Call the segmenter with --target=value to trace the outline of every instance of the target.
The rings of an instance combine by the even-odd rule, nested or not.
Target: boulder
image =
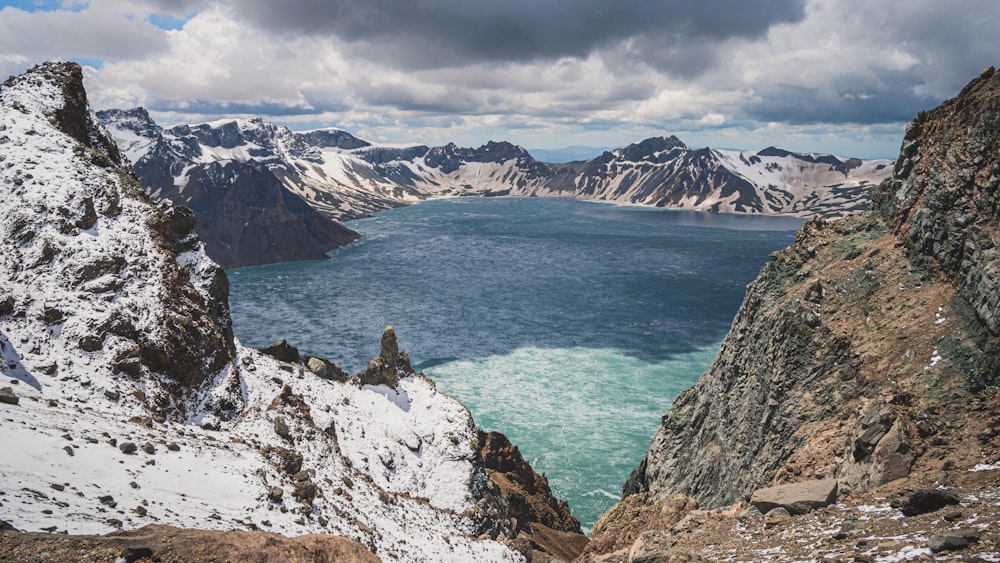
[[[268,347],[259,349],[261,353],[268,355],[280,361],[292,363],[300,361],[300,355],[298,349],[290,344],[284,339],[280,339]]]
[[[792,519],[791,513],[783,507],[778,506],[769,511],[765,514],[763,519],[765,528],[771,528]]]
[[[19,397],[16,395],[11,387],[4,387],[0,389],[0,403],[15,405],[19,405]]]
[[[347,373],[338,365],[323,357],[307,356],[305,360],[306,367],[320,378],[337,381],[346,381],[348,377]]]
[[[284,490],[278,486],[273,486],[268,489],[268,498],[271,502],[276,503],[280,503],[282,500],[284,494]]]
[[[10,315],[14,312],[15,308],[15,302],[12,296],[8,296],[5,298],[0,300],[0,316],[6,316]]]
[[[287,424],[282,417],[276,417],[273,424],[275,433],[282,438],[288,441],[292,441],[290,430]]]
[[[908,517],[935,511],[946,506],[955,505],[959,504],[960,500],[956,495],[945,489],[923,489],[915,492],[905,499],[904,499],[900,508],[904,516]]]
[[[836,501],[838,486],[838,481],[831,479],[804,482],[780,485],[757,490],[751,495],[750,504],[765,514],[778,507],[784,508],[791,514],[805,514],[814,509],[829,505]]]
[[[956,530],[932,535],[927,542],[928,546],[933,553],[938,553],[943,551],[960,550],[965,548],[979,540],[981,533],[977,530]]]

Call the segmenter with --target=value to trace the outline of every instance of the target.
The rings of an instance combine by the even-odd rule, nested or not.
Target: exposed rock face
[[[709,507],[728,505],[764,486],[824,477],[838,479],[847,490],[864,491],[915,474],[917,480],[938,477],[948,454],[970,467],[975,463],[955,445],[968,442],[968,452],[980,451],[982,436],[991,444],[994,438],[976,419],[991,417],[976,392],[1000,382],[1000,252],[996,248],[1000,238],[1000,73],[988,69],[956,98],[918,117],[909,128],[892,177],[879,186],[871,212],[833,222],[809,221],[790,248],[776,253],[753,282],[714,363],[693,388],[681,394],[663,421],[649,451],[624,488],[624,493],[647,492],[656,498],[681,491]],[[956,426],[937,422],[945,417],[970,421]]]
[[[0,548],[5,554],[5,562],[24,563],[43,560],[74,561],[158,561],[162,563],[178,563],[194,561],[281,561],[291,563],[335,562],[350,563],[377,563],[379,559],[357,542],[343,537],[315,534],[289,538],[269,532],[191,530],[159,525],[149,525],[136,530],[100,536],[73,536],[36,533],[0,532]]]
[[[356,376],[361,385],[386,385],[394,389],[398,384],[398,380],[401,374],[413,374],[413,369],[410,364],[408,354],[399,351],[394,329],[390,326],[384,330],[380,340],[380,352],[377,358],[368,362],[365,371]]]
[[[517,448],[501,433],[479,431],[480,449],[484,465],[490,478],[499,486],[501,493],[509,505],[509,513],[516,523],[515,531],[519,537],[527,538],[534,549],[568,561],[576,558],[587,545],[588,539],[582,532],[579,521],[571,515],[568,504],[555,498],[544,475],[537,474],[522,456]]]
[[[991,346],[979,361],[970,358],[965,366],[971,384],[977,387],[1000,384],[1000,351],[995,340],[987,338],[1000,333],[1000,232],[1000,73],[990,67],[953,99],[933,111],[921,113],[908,127],[892,179],[877,192],[874,209],[879,218],[887,222],[891,233],[898,237],[915,263],[947,279],[974,311],[986,331],[979,340]]]

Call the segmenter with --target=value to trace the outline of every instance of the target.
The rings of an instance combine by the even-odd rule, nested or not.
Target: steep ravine
[[[922,488],[961,484],[986,488],[972,495],[995,497],[999,452],[1000,400],[995,389],[1000,382],[1000,255],[1000,74],[990,67],[953,99],[918,116],[908,128],[892,177],[880,184],[870,211],[836,221],[812,220],[803,227],[792,246],[775,254],[752,284],[714,363],[693,387],[680,395],[664,418],[648,452],[623,488],[626,499],[596,525],[588,560],[626,561],[636,553],[620,552],[643,532],[658,528],[646,515],[650,510],[676,511],[679,517],[664,525],[666,533],[692,507],[726,507],[746,500],[754,491],[770,485],[826,478],[838,481],[840,498],[872,498]],[[970,469],[988,467],[985,479],[970,480]],[[673,495],[688,495],[692,504],[682,509]]]

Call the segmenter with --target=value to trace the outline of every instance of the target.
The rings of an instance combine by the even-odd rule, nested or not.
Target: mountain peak
[[[67,390],[75,397],[116,396],[124,412],[154,412],[183,418],[187,413],[173,411],[172,400],[218,374],[231,360],[233,351],[224,274],[207,260],[182,213],[164,212],[151,204],[118,149],[87,104],[80,67],[73,63],[46,63],[6,82],[0,92],[0,143],[5,144],[0,171],[0,216],[5,217],[3,238],[9,242],[0,258],[0,299],[13,304],[13,313],[0,330],[0,343],[7,340],[4,334],[33,335],[32,345],[7,341],[2,352],[9,365],[18,365],[13,374],[42,393],[48,387]],[[131,392],[137,386],[147,390],[140,396]],[[37,378],[41,372],[54,379]]]
[[[90,110],[84,85],[82,69],[79,64],[72,62],[46,62],[33,67],[21,75],[10,77],[2,86],[14,108],[24,112],[35,110],[51,118],[59,130],[83,145],[105,155],[114,165],[122,166],[126,164],[111,137],[98,122]]]
[[[623,160],[632,162],[649,161],[657,162],[667,153],[675,149],[686,150],[689,148],[677,137],[672,135],[668,137],[656,137],[648,138],[640,142],[631,144],[620,150],[620,156]]]
[[[936,269],[953,281],[981,319],[994,334],[1000,333],[1000,293],[997,289],[1000,272],[1000,258],[997,253],[996,226],[1000,220],[1000,196],[996,188],[1000,167],[1000,73],[988,67],[956,96],[931,111],[921,112],[907,128],[892,178],[880,186],[873,199],[873,209],[904,242],[910,255]]]

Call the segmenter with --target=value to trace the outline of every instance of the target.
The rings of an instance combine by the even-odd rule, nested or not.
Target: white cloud
[[[625,144],[649,135],[675,133],[694,146],[712,140],[752,149],[775,143],[796,150],[837,150],[841,153],[892,156],[899,143],[886,140],[919,110],[928,109],[955,93],[1000,51],[1000,37],[995,32],[1000,6],[993,0],[962,0],[948,5],[928,0],[807,0],[802,17],[757,17],[753,32],[737,33],[729,22],[713,32],[711,19],[694,10],[689,15],[699,31],[650,39],[646,27],[605,29],[602,42],[567,34],[535,55],[517,48],[429,60],[434,51],[411,53],[421,64],[387,55],[421,43],[412,34],[439,24],[425,13],[412,25],[396,18],[376,35],[386,46],[320,21],[311,26],[297,14],[271,29],[258,19],[244,19],[238,5],[202,0],[105,0],[71,10],[30,13],[6,7],[0,15],[0,69],[15,72],[43,57],[103,59],[104,65],[86,72],[93,105],[100,108],[146,105],[160,121],[175,122],[257,113],[291,125],[344,127],[374,140],[479,143],[492,137],[535,147]],[[559,23],[559,11],[534,11],[525,3],[525,14],[546,18],[523,29],[536,31]],[[181,19],[180,29],[159,29],[149,21],[163,15]],[[466,30],[457,36],[433,39],[438,47],[477,39]],[[601,22],[581,16],[571,22],[579,30]],[[607,21],[608,25],[638,25],[632,16]],[[516,31],[518,18],[505,18],[506,29]],[[255,16],[273,11],[257,3]]]
[[[46,58],[84,58],[117,60],[145,58],[164,49],[166,45],[163,31],[146,21],[147,12],[134,9],[127,3],[116,1],[94,2],[81,10],[65,10],[30,12],[12,7],[0,8],[0,52],[15,54],[30,60],[40,60]]]

